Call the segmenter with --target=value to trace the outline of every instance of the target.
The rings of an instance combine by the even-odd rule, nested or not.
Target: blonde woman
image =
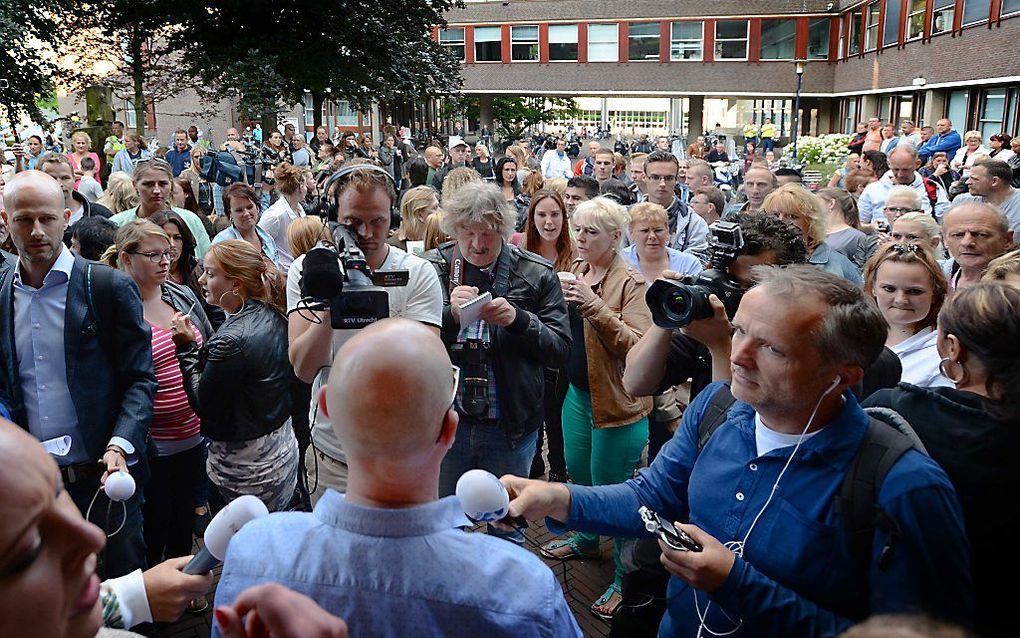
[[[92,141],[89,135],[83,131],[76,131],[71,137],[73,150],[66,155],[71,162],[75,178],[74,188],[77,190],[83,174],[80,164],[82,159],[89,157],[94,161],[94,174],[99,175],[101,170],[101,163],[98,154],[91,151],[91,147]]]
[[[955,154],[950,164],[952,168],[961,174],[960,181],[964,181],[969,177],[971,168],[978,157],[990,155],[991,150],[983,145],[983,138],[981,132],[977,130],[972,130],[965,133],[963,139],[964,144]]]
[[[120,171],[133,176],[135,166],[139,163],[152,157],[152,155],[148,149],[145,139],[141,136],[134,132],[127,132],[124,137],[124,148],[117,152],[113,159],[112,171]]]
[[[307,186],[300,169],[284,161],[274,169],[275,187],[280,197],[262,213],[257,225],[272,238],[277,250],[277,260],[280,268],[285,276],[294,258],[288,250],[287,235],[288,226],[294,221],[306,215],[301,204],[307,193]]]
[[[859,286],[863,283],[860,272],[849,259],[826,243],[827,233],[826,212],[818,198],[799,184],[784,184],[767,195],[762,206],[763,211],[795,227],[800,231],[808,252],[809,262],[828,272],[838,275]]]
[[[426,218],[424,226],[424,251],[429,251],[451,240],[451,237],[442,230],[443,213],[440,211],[431,214]]]
[[[311,250],[320,240],[331,241],[328,225],[324,223],[322,219],[316,216],[307,216],[294,221],[288,229],[288,245],[295,259]]]
[[[491,181],[495,179],[494,167],[494,162],[491,160],[488,148],[482,142],[475,145],[475,156],[472,161],[471,165],[485,181]]]
[[[999,282],[1007,284],[1020,289],[1020,249],[1015,249],[1012,251],[1004,254],[994,259],[990,262],[981,281],[992,282]]]
[[[257,249],[244,240],[228,240],[213,245],[206,256],[201,281],[208,303],[223,308],[228,318],[203,347],[198,345],[194,325],[187,315],[177,312],[170,323],[189,401],[202,421],[202,432],[209,440],[207,470],[217,494],[210,494],[210,505],[214,511],[242,494],[254,494],[273,512],[288,508],[297,487],[298,447],[291,425],[291,380],[294,374],[288,358],[287,321],[280,310],[284,300],[284,280],[280,272],[271,266]]]
[[[456,168],[452,170],[448,173],[443,181],[442,190],[442,197],[443,201],[448,201],[459,188],[468,183],[482,181],[480,175],[473,169],[465,166]]]
[[[570,268],[576,279],[562,282],[573,340],[566,368],[569,385],[562,409],[562,423],[566,469],[573,482],[582,485],[605,485],[621,483],[632,476],[648,437],[648,416],[652,409],[651,397],[631,397],[623,388],[622,373],[627,353],[652,323],[645,299],[645,281],[641,274],[629,267],[618,251],[629,218],[623,207],[604,196],[579,204],[570,222],[574,225],[578,257]],[[540,550],[544,556],[561,560],[598,556],[599,538],[597,534],[575,533],[569,538],[548,543]],[[611,618],[622,599],[620,591],[624,569],[619,557],[619,540],[614,548],[615,576],[608,589],[592,604],[591,611],[604,619]]]
[[[439,201],[433,188],[426,186],[419,186],[410,189],[404,193],[400,205],[401,222],[397,230],[387,241],[389,245],[397,247],[407,252],[409,243],[418,248],[418,253],[425,237],[425,222],[428,217],[439,210]]]
[[[115,171],[109,177],[104,195],[97,201],[112,211],[115,215],[129,209],[137,207],[139,203],[139,198],[130,174],[120,171]]]

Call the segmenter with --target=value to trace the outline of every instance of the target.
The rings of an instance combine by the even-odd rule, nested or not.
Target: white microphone
[[[214,517],[207,527],[204,537],[205,545],[185,567],[182,572],[189,574],[206,574],[223,561],[230,540],[237,531],[251,520],[269,515],[268,510],[264,503],[253,495],[242,495],[230,503]]]
[[[468,471],[461,476],[457,483],[455,492],[466,515],[474,521],[491,523],[505,519],[511,524],[517,527],[527,527],[527,522],[518,517],[507,518],[509,510],[509,495],[506,489],[496,476],[486,470],[474,469]]]
[[[115,473],[108,476],[104,486],[104,490],[106,494],[111,501],[123,502],[128,500],[134,495],[136,488],[136,484],[132,476],[123,470],[120,470]]]

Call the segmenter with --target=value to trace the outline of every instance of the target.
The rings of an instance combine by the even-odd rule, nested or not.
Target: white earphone
[[[834,390],[842,381],[842,376],[837,376],[823,394],[823,396],[828,394]]]

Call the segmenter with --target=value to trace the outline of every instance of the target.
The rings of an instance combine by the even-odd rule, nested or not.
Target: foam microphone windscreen
[[[463,510],[468,517],[475,521],[493,522],[502,519],[507,515],[509,506],[509,494],[497,477],[487,471],[479,469],[473,469],[463,474],[457,482],[455,492],[461,503]]]
[[[321,246],[316,246],[306,254],[303,262],[300,286],[302,296],[318,300],[327,300],[332,298],[340,292],[343,282],[337,252],[329,247]]]
[[[205,545],[200,551],[188,564],[183,571],[190,574],[201,574],[209,571],[224,559],[230,539],[242,527],[253,519],[267,516],[269,512],[264,503],[253,495],[242,495],[230,503],[214,517],[208,526],[204,535]]]

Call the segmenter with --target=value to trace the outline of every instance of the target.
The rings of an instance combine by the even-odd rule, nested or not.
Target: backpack
[[[199,166],[200,170],[199,174],[201,178],[211,183],[217,183],[224,188],[236,182],[244,181],[245,172],[232,154],[226,151],[221,151],[214,153],[208,153],[202,156]],[[253,175],[251,167],[248,172]]]
[[[879,569],[887,568],[900,533],[898,522],[877,504],[878,495],[886,475],[904,453],[912,449],[927,455],[925,448],[909,424],[895,411],[885,408],[867,408],[866,412],[871,420],[863,441],[851,462],[836,500],[836,507],[841,516],[851,556],[861,573],[867,575],[870,565],[874,532],[880,530],[886,533],[888,540],[880,552]],[[726,421],[729,410],[736,401],[728,385],[723,385],[710,399],[699,425],[698,440],[698,452],[702,450],[716,430]]]

